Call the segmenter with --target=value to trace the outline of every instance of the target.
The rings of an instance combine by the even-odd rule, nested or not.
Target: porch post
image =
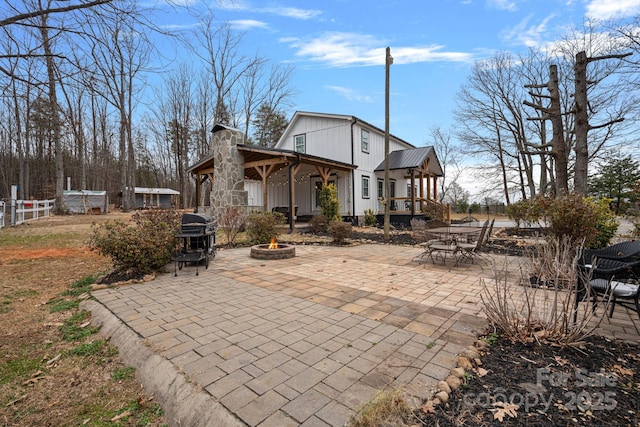
[[[422,211],[424,207],[424,173],[421,169],[420,174],[420,186],[419,190],[420,200],[420,210]]]
[[[289,191],[290,195],[289,208],[289,227],[290,225],[289,233],[293,232],[295,228],[295,177],[301,166],[301,160],[299,152],[298,155],[297,160],[289,166]]]
[[[415,204],[416,200],[415,187],[415,172],[412,168],[410,171],[411,173],[410,177],[411,193],[411,217],[415,216]]]
[[[436,201],[437,201],[437,178],[435,175],[433,178],[433,200]]]
[[[430,200],[431,198],[431,178],[430,174],[427,174],[427,187],[426,192],[427,200]]]

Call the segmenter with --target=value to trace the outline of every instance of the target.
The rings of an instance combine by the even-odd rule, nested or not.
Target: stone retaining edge
[[[184,375],[179,373],[169,361],[152,351],[136,333],[127,326],[102,304],[93,300],[85,300],[80,303],[80,308],[92,312],[92,325],[100,327],[99,334],[110,339],[111,343],[118,347],[121,357],[126,364],[136,369],[136,378],[143,386],[147,394],[153,395],[155,401],[163,408],[166,421],[170,427],[197,426],[242,427],[246,425],[240,421],[211,396],[190,382]]]

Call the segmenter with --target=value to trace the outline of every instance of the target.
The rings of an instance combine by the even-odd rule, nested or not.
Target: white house
[[[307,218],[320,213],[318,197],[321,187],[332,182],[337,187],[342,217],[355,223],[362,223],[366,210],[372,210],[378,215],[384,214],[384,201],[388,199],[392,212],[392,222],[408,223],[409,219],[417,215],[437,216],[442,217],[445,210],[437,201],[436,186],[437,178],[442,176],[442,170],[433,147],[417,147],[391,134],[389,141],[389,163],[390,193],[387,199],[384,193],[385,157],[385,142],[384,131],[354,116],[299,111],[295,113],[282,136],[273,149],[244,144],[244,136],[237,130],[218,125],[214,129],[213,153],[188,170],[197,177],[197,193],[206,178],[212,179],[215,195],[211,194],[211,207],[225,199],[224,191],[235,192],[234,197],[225,201],[226,205],[241,205],[290,212],[293,205],[298,219]],[[233,162],[241,163],[236,170],[224,171]],[[238,175],[242,170],[243,182],[238,182]]]

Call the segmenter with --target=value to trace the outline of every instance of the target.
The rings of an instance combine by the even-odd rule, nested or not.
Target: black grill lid
[[[209,216],[204,214],[196,213],[185,213],[182,217],[182,224],[207,224],[212,222],[214,220]]]

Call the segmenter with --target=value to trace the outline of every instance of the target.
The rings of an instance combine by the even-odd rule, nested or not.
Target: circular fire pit
[[[295,246],[286,244],[280,244],[279,242],[276,248],[269,248],[269,244],[265,244],[257,245],[251,247],[250,255],[252,258],[264,260],[270,260],[287,259],[295,257]]]

